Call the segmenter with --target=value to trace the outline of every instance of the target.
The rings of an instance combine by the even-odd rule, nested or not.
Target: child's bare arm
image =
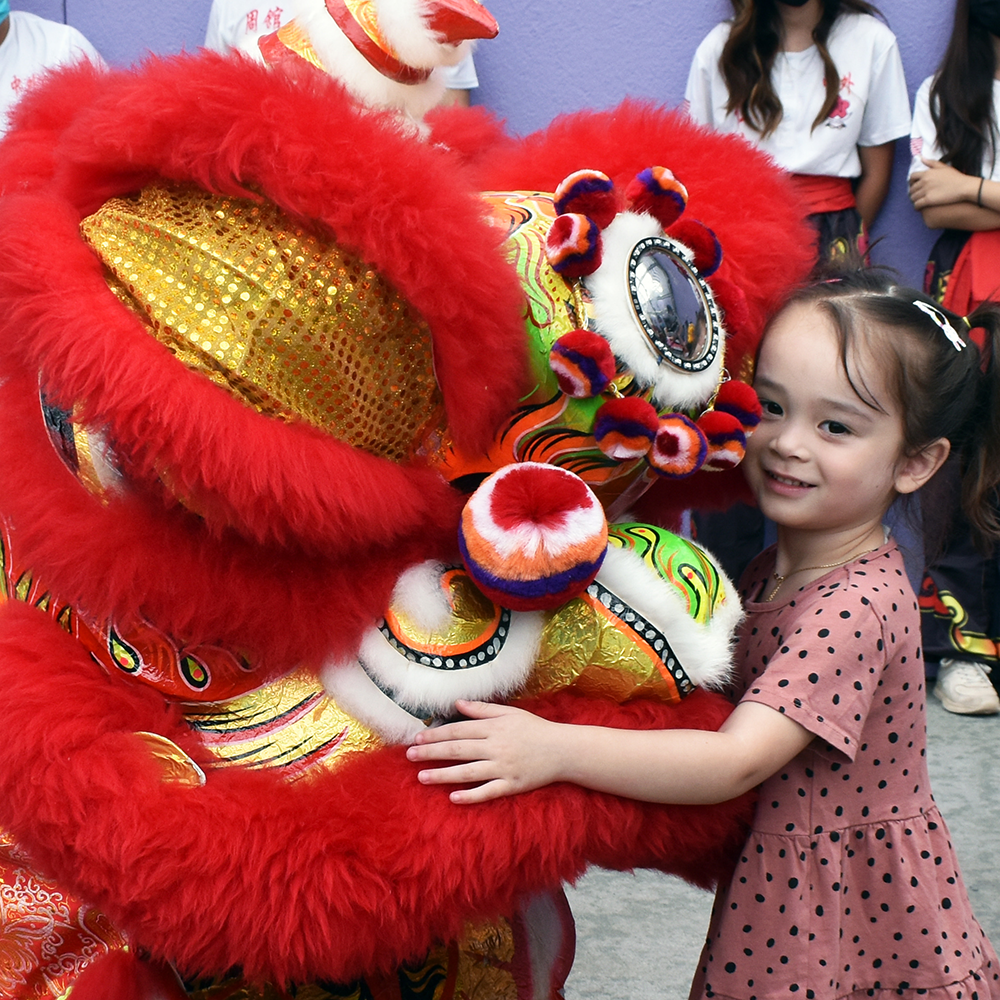
[[[718,733],[695,730],[634,731],[553,723],[517,708],[474,702],[459,702],[457,708],[471,719],[423,732],[407,752],[410,760],[444,765],[421,770],[419,779],[428,784],[472,784],[476,787],[452,791],[452,802],[471,803],[523,792],[557,781],[568,781],[590,788],[646,801],[685,803],[712,803],[728,800],[757,785],[802,750],[814,735],[777,711],[753,702],[739,705]]]

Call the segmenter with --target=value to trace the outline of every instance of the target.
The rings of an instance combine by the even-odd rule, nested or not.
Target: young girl
[[[995,298],[1000,290],[1000,166],[998,126],[1000,113],[1000,1],[958,0],[955,7],[954,28],[939,72],[923,81],[916,97],[911,139],[910,196],[929,228],[944,228],[931,251],[925,278],[925,292],[960,315],[966,315],[986,297]],[[1000,636],[1000,566],[977,550],[961,517],[955,517],[948,526],[924,513],[931,530],[925,546],[934,556],[928,564],[924,622],[924,645],[927,662],[940,661],[934,692],[948,710],[962,714],[1000,714],[1000,698],[993,686],[1000,681],[997,640]],[[935,505],[948,511],[950,503]]]
[[[422,782],[471,784],[450,794],[455,803],[473,803],[561,780],[644,800],[683,803],[717,802],[761,784],[755,822],[730,884],[721,888],[691,997],[763,998],[881,996],[911,990],[941,998],[1000,997],[999,961],[971,912],[945,824],[931,796],[925,757],[925,709],[918,612],[899,551],[881,523],[893,499],[921,488],[954,450],[963,460],[969,520],[991,539],[1000,534],[987,498],[1000,479],[1000,375],[992,359],[984,375],[967,326],[920,294],[862,273],[811,287],[798,294],[771,324],[763,341],[754,379],[765,417],[751,439],[744,466],[761,508],[778,525],[778,543],[751,564],[742,581],[747,609],[737,651],[741,700],[720,731],[622,731],[554,724],[511,707],[458,703],[467,720],[423,732],[408,752],[410,760],[445,764],[419,771]],[[990,342],[1000,348],[1000,312],[986,306],[970,320],[987,328]]]
[[[894,35],[878,17],[878,9],[862,0],[732,0],[734,17],[716,26],[697,49],[690,71],[685,97],[687,111],[696,121],[726,132],[738,132],[773,156],[778,163],[793,174],[819,232],[819,249],[826,255],[836,255],[854,247],[863,226],[870,227],[888,192],[895,140],[909,133],[909,104],[901,59]]]

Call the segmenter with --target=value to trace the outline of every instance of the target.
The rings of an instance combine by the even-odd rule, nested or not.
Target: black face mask
[[[993,35],[1000,37],[1000,0],[969,0],[969,11],[970,21],[984,28]]]

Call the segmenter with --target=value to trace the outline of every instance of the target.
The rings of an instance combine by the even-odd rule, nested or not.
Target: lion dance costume
[[[388,114],[360,107],[336,81],[304,64],[284,71],[206,55],[150,62],[132,71],[65,70],[27,98],[0,152],[0,690],[5,737],[0,742],[0,995],[16,997],[414,997],[547,998],[558,994],[572,960],[572,920],[559,886],[591,865],[660,868],[705,886],[724,873],[751,802],[679,807],[647,805],[563,784],[464,809],[418,783],[403,746],[421,728],[451,715],[456,697],[512,700],[552,719],[619,727],[718,728],[730,709],[721,694],[738,599],[705,553],[629,511],[663,523],[695,499],[725,503],[739,490],[732,471],[754,419],[752,395],[740,387],[766,316],[809,265],[808,238],[778,172],[740,140],[710,135],[673,113],[640,103],[568,116],[521,140],[475,110],[439,112],[426,140]]]

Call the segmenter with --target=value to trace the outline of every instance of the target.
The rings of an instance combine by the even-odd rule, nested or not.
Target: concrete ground
[[[712,896],[671,877],[648,871],[627,874],[593,870],[567,893],[576,919],[578,936],[576,960],[566,988],[566,1000],[685,1000],[709,920]],[[934,795],[948,823],[975,914],[995,946],[1000,947],[1000,716],[980,717],[956,716],[945,711],[935,697],[928,697],[928,758]]]

